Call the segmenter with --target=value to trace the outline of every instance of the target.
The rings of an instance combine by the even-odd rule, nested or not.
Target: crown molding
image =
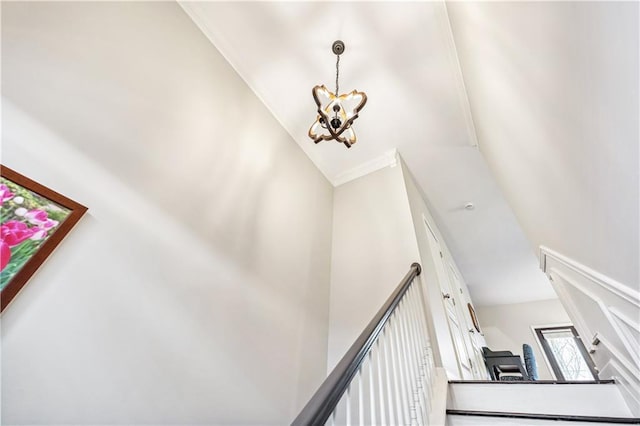
[[[382,155],[357,166],[344,172],[338,174],[330,179],[330,182],[336,187],[386,167],[395,167],[398,163],[398,154],[397,149],[393,149],[386,152]]]

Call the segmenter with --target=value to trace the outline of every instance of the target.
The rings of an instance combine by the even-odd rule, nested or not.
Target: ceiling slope
[[[639,288],[640,253],[639,248],[639,74],[639,2],[475,2],[448,4],[453,31],[483,154],[533,247],[544,245],[633,288]]]

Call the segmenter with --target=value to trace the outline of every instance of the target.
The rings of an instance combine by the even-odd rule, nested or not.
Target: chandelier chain
[[[338,96],[339,96],[339,81],[338,83],[339,75],[339,66],[340,56],[338,55],[336,55],[337,59],[336,64],[336,88],[335,95]]]

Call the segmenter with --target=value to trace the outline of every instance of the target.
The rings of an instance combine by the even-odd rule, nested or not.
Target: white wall
[[[2,315],[2,424],[286,424],[325,376],[332,213],[332,187],[176,3],[16,3],[2,2],[2,163],[88,206],[90,211]]]
[[[411,264],[419,259],[401,167],[397,165],[379,170],[335,188],[334,198],[329,336],[328,369],[332,369],[342,357],[409,270]]]
[[[549,300],[523,303],[488,306],[480,306],[476,308],[476,313],[488,347],[493,351],[509,350],[518,355],[522,355],[522,345],[527,342],[533,349],[537,364],[540,380],[551,380],[555,379],[550,370],[531,326],[564,325],[572,323],[558,298]]]

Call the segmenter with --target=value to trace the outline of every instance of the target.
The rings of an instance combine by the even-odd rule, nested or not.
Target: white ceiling
[[[384,2],[374,3],[282,2],[180,2],[214,44],[269,108],[329,180],[335,181],[342,173],[378,157],[391,148],[420,144],[452,147],[476,145],[467,102],[450,36],[444,3],[404,3]],[[341,56],[340,79],[341,91],[360,90],[367,92],[368,102],[354,126],[359,143],[349,150],[337,143],[312,144],[307,133],[316,116],[311,90],[316,84],[326,84],[332,91],[335,87],[335,57],[330,47],[335,39],[344,40],[347,51]]]
[[[180,2],[185,10],[330,181],[337,184],[372,165],[393,148],[399,151],[427,198],[477,304],[484,305],[521,302],[556,297],[538,266],[534,249],[502,194],[506,183],[495,181],[494,157],[487,163],[478,148],[469,100],[475,101],[474,92],[465,87],[465,65],[475,73],[471,81],[480,94],[485,75],[468,63],[484,59],[471,53],[475,36],[482,39],[485,27],[475,27],[463,32],[463,39],[452,33],[448,8],[455,10],[456,28],[466,29],[467,20],[475,16],[462,13],[484,4],[458,3],[446,6],[439,2]],[[344,39],[347,48],[340,61],[340,85],[343,92],[354,89],[365,91],[369,99],[354,127],[359,142],[349,149],[335,142],[313,143],[306,134],[316,115],[310,88],[321,83],[333,90],[335,78],[335,58],[330,49],[335,39]],[[504,141],[497,128],[481,135],[480,146],[485,156],[484,142],[494,147],[492,137]],[[498,108],[490,95],[482,100],[482,115],[473,110],[474,119]],[[465,54],[461,70],[454,40],[464,44]],[[501,105],[504,120],[521,105]],[[522,36],[515,25],[505,37],[510,41]],[[473,201],[477,208],[471,212],[462,208],[467,201]],[[509,21],[509,17],[498,14],[497,18]],[[522,10],[520,17],[526,18],[528,11]],[[514,53],[505,46],[505,55]],[[499,43],[492,48],[504,48]],[[484,123],[475,123],[485,129]]]

